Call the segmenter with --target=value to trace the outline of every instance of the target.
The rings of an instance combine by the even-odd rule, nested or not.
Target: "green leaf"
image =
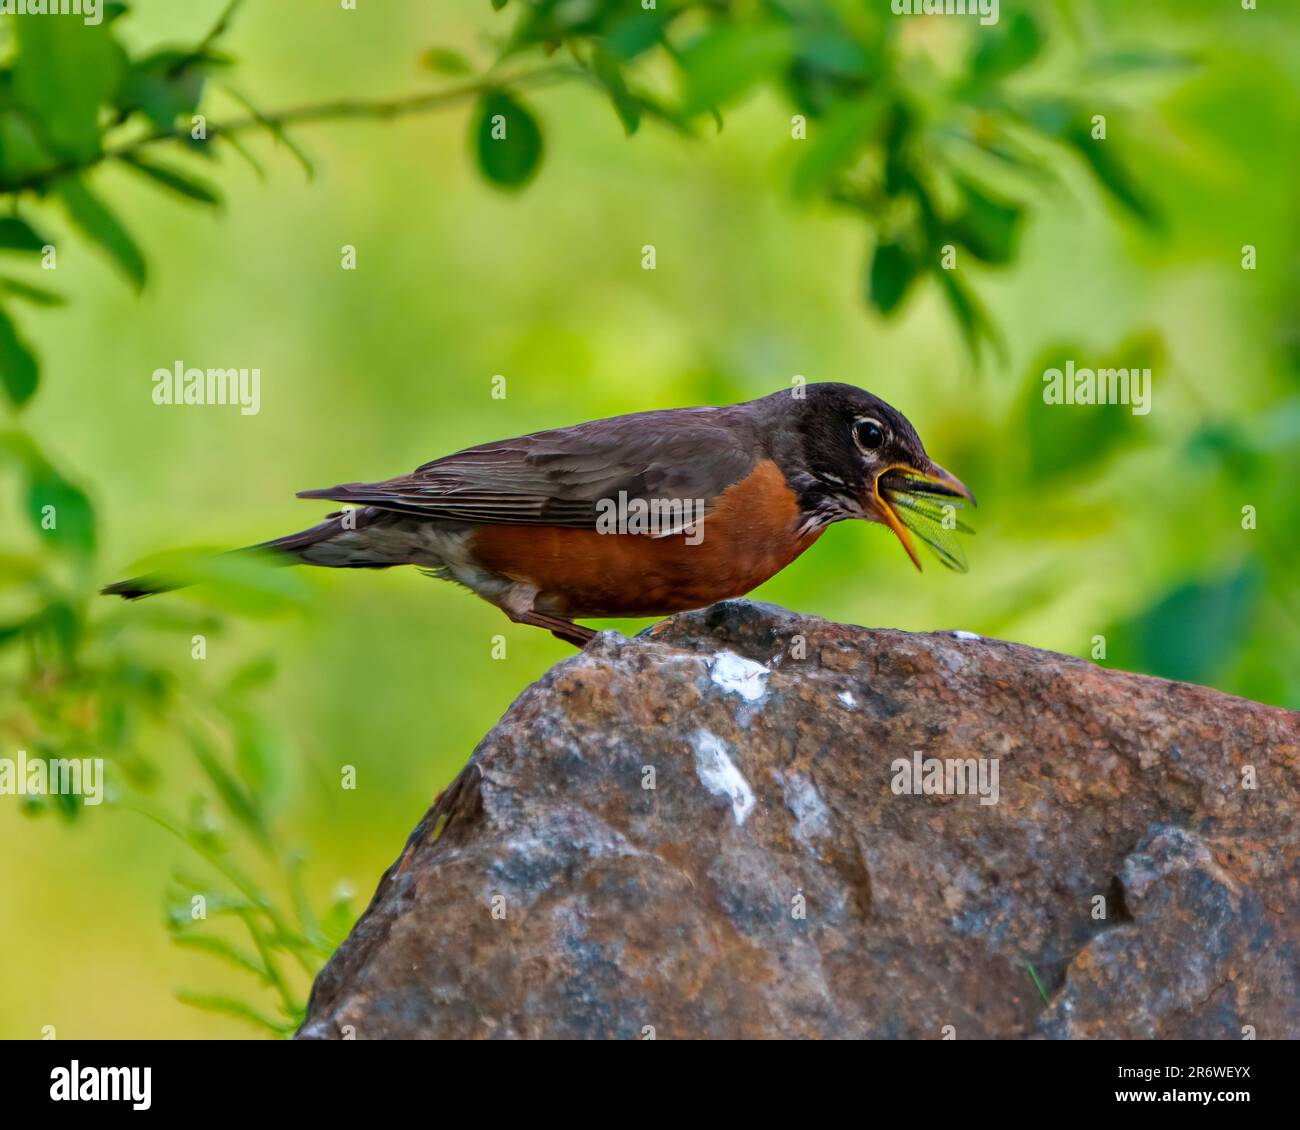
[[[219,140],[228,145],[249,164],[260,181],[266,182],[266,175],[262,166],[243,143],[239,139],[237,134],[231,132],[219,134]]]
[[[871,94],[873,78],[884,70],[884,61],[844,28],[824,28],[801,36],[797,52],[784,75],[785,82],[796,108],[807,116],[821,117],[852,106]],[[877,93],[887,84],[877,84]]]
[[[885,101],[875,96],[841,105],[825,118],[811,123],[809,140],[801,143],[805,151],[793,170],[792,188],[797,196],[808,196],[820,190],[833,176],[849,167],[874,136],[883,115]]]
[[[613,26],[605,40],[608,50],[623,61],[629,61],[649,50],[662,40],[667,21],[666,14],[656,9],[652,10],[639,9],[621,19]]]
[[[147,161],[137,156],[127,156],[122,159],[127,165],[181,196],[213,206],[220,206],[221,198],[216,190],[205,182],[190,175],[168,167]]]
[[[1040,132],[1073,149],[1081,156],[1101,185],[1124,209],[1146,226],[1154,230],[1163,227],[1163,219],[1158,208],[1138,185],[1116,151],[1114,139],[1097,139],[1092,136],[1092,113],[1063,99],[1034,99],[1014,111]]]
[[[1100,183],[1116,202],[1148,228],[1159,229],[1163,227],[1163,219],[1159,210],[1139,186],[1114,148],[1114,141],[1107,139],[1093,139],[1090,124],[1080,123],[1073,126],[1066,132],[1065,139],[1084,159]]]
[[[871,304],[884,314],[891,314],[898,308],[914,281],[918,272],[916,262],[904,246],[897,242],[886,241],[877,245],[869,267],[868,296]]]
[[[83,630],[82,616],[70,602],[59,599],[49,603],[38,618],[43,621],[43,628],[57,644],[66,662],[70,663],[75,655]]]
[[[35,253],[41,253],[49,241],[37,233],[27,222],[16,216],[0,217],[0,250],[6,250]]]
[[[176,990],[177,999],[186,1004],[205,1011],[236,1017],[277,1034],[284,1035],[290,1033],[297,1027],[296,1023],[278,1021],[266,1015],[253,1006],[236,998],[215,994],[206,994],[184,989]]]
[[[1135,617],[1107,629],[1108,663],[1186,682],[1209,682],[1239,650],[1239,644],[1250,623],[1259,590],[1258,577],[1250,565],[1222,579],[1183,583],[1173,588]]]
[[[1045,1005],[1049,1007],[1051,1003],[1047,993],[1032,963],[1027,961],[1026,966],[1035,986],[1043,1000]]]
[[[971,76],[979,82],[1003,78],[1023,68],[1037,57],[1043,45],[1043,35],[1037,21],[1026,12],[1019,11],[1003,24],[990,28],[982,28],[971,64]]]
[[[193,596],[226,610],[252,616],[268,616],[307,606],[309,589],[301,573],[282,567],[287,561],[282,555],[258,551],[218,552],[205,548],[185,548],[154,555],[139,562],[133,573],[147,573],[153,580],[176,587],[200,586]]]
[[[639,103],[626,84],[619,61],[608,50],[598,46],[593,56],[593,70],[606,90],[627,135],[632,136],[639,128],[641,113]]]
[[[93,161],[101,151],[99,107],[112,102],[121,83],[125,63],[124,54],[112,38],[106,24],[88,25],[78,18],[23,18],[14,21],[18,51],[14,64],[14,92],[18,103],[28,110],[51,148],[61,156],[80,163]]]
[[[936,272],[950,307],[958,323],[966,348],[972,359],[979,362],[982,341],[989,340],[1004,356],[1006,351],[1004,343],[986,312],[974,295],[957,277],[956,271],[939,268]]]
[[[227,962],[236,967],[255,975],[265,984],[270,984],[272,980],[257,958],[225,939],[212,934],[200,934],[191,929],[173,931],[172,940],[176,945],[205,952]],[[188,907],[185,921],[189,920]]]
[[[965,204],[960,215],[950,226],[950,234],[954,240],[969,249],[976,258],[992,264],[1007,264],[1014,257],[1023,210],[1019,205],[997,200],[969,181],[959,179],[958,183]]]
[[[694,139],[696,135],[691,120],[674,105],[655,99],[642,91],[636,94],[638,105],[642,116],[651,118],[668,127],[683,137]]]
[[[1203,61],[1198,54],[1186,51],[1168,51],[1147,48],[1143,49],[1122,49],[1100,55],[1087,64],[1086,70],[1089,75],[1112,75],[1140,71],[1188,70],[1200,67]]]
[[[28,466],[27,511],[39,536],[61,550],[86,559],[94,555],[96,544],[96,526],[93,508],[87,495],[78,487],[62,476],[56,468],[42,457],[36,457]]]
[[[286,758],[284,747],[277,732],[269,722],[252,711],[229,708],[226,713],[231,722],[235,739],[236,766],[240,777],[252,793],[264,799],[278,792],[283,776],[283,768]]]
[[[685,75],[684,111],[690,114],[711,110],[734,100],[764,80],[782,73],[793,52],[793,39],[787,28],[776,25],[739,25],[723,24],[706,33],[687,48],[680,59]]]
[[[822,78],[833,77],[838,80],[851,82],[851,89],[860,89],[860,85],[879,69],[879,64],[869,49],[844,27],[820,31],[801,38],[796,62],[813,67]]]
[[[196,730],[190,729],[189,734],[191,747],[196,759],[216,791],[227,811],[250,831],[264,846],[270,844],[269,833],[263,813],[256,800],[221,762],[215,752]]]
[[[1083,349],[1073,344],[1058,345],[1039,356],[1028,372],[1024,394],[1025,414],[1022,431],[1029,460],[1030,481],[1042,483],[1068,474],[1072,480],[1101,470],[1117,452],[1136,438],[1139,417],[1134,416],[1130,405],[1047,403],[1044,397],[1049,372],[1060,371],[1062,384],[1080,369],[1159,369],[1163,350],[1160,340],[1152,335],[1141,335],[1105,351]]]
[[[1063,140],[1070,129],[1080,119],[1081,111],[1067,100],[1060,98],[1035,98],[1022,105],[1013,104],[1011,108],[1015,115],[1040,132],[1058,140]]]
[[[9,623],[0,623],[0,646],[4,646],[15,640],[23,638],[28,631],[29,621],[23,620]]]
[[[120,100],[122,110],[142,112],[159,130],[173,129],[180,115],[193,115],[201,99],[206,78],[204,68],[221,66],[221,59],[209,56],[196,57],[191,53],[177,48],[158,51],[132,63],[125,77]]]
[[[227,692],[233,696],[239,696],[270,684],[276,674],[277,664],[273,657],[265,656],[248,662],[237,669],[227,684]]]
[[[271,135],[277,142],[285,146],[299,162],[309,180],[315,177],[315,168],[313,162],[290,136],[282,124],[269,117],[238,91],[226,84],[221,88],[242,104],[249,112]]]
[[[64,305],[65,301],[63,297],[55,292],[13,278],[0,276],[0,290],[17,298],[23,299],[39,306],[52,307]]]
[[[543,140],[537,123],[529,111],[511,96],[501,92],[493,92],[481,100],[474,132],[479,167],[488,180],[499,187],[510,189],[522,188],[535,174],[542,158]]]
[[[143,287],[146,277],[146,266],[142,255],[131,236],[104,204],[93,194],[80,177],[68,175],[55,183],[54,190],[73,224],[88,238],[104,249],[138,289]]]
[[[42,141],[35,131],[32,123],[23,111],[16,109],[0,109],[0,165],[2,169],[0,186],[17,184],[31,177],[39,177],[60,160]]]
[[[29,640],[45,654],[58,657],[58,662],[70,667],[76,654],[82,632],[82,622],[76,610],[64,600],[55,598],[24,620],[0,626],[0,643],[19,637]]]
[[[22,408],[34,394],[39,384],[39,364],[34,353],[18,334],[17,329],[4,311],[0,310],[0,380],[11,403],[15,408]]]
[[[473,73],[473,67],[462,53],[447,48],[435,47],[427,50],[420,56],[419,64],[425,69],[438,74],[450,76],[464,76]]]

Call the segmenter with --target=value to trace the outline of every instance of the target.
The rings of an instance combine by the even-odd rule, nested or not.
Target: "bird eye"
[[[860,448],[865,451],[877,449],[883,444],[885,438],[883,429],[880,423],[874,419],[864,419],[855,422],[853,431],[855,441]]]

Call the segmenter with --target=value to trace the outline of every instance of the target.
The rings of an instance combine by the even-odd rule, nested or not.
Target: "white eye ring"
[[[881,421],[871,416],[855,419],[852,430],[853,438],[855,443],[862,452],[868,453],[881,447],[885,441],[885,428]]]

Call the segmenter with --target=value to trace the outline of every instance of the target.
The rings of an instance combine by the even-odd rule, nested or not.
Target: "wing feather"
[[[348,483],[325,489],[300,492],[299,497],[358,503],[434,519],[492,524],[522,524],[595,528],[600,500],[617,499],[624,491],[628,500],[688,501],[706,507],[726,488],[751,473],[757,460],[752,430],[744,418],[728,409],[700,408],[637,413],[480,445],[424,464],[410,474],[375,483]]]

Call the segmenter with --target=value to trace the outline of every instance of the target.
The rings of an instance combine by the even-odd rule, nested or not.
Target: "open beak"
[[[898,498],[922,499],[942,507],[944,499],[960,499],[964,501],[948,505],[977,505],[974,495],[962,482],[944,468],[931,461],[925,469],[903,464],[892,465],[877,475],[873,488],[878,509],[886,525],[892,530],[919,571],[923,568],[908,526],[921,529],[923,537],[932,548],[936,548],[934,538],[923,531],[933,525],[919,525],[915,510],[910,505],[907,525],[901,517],[896,504],[889,499],[891,494]],[[965,569],[964,558],[958,568]],[[882,492],[882,481],[886,489]]]
[[[914,545],[911,535],[901,522],[895,509],[881,494],[879,482],[884,472],[877,477],[873,488],[878,508],[886,524],[896,536],[905,550],[918,571],[922,571],[922,565]]]
[[[951,497],[961,497],[969,501],[972,507],[977,507],[978,504],[972,492],[955,476],[939,465],[931,462],[927,471],[922,472],[912,468],[906,468],[910,475],[941,489],[932,493],[947,494]]]

